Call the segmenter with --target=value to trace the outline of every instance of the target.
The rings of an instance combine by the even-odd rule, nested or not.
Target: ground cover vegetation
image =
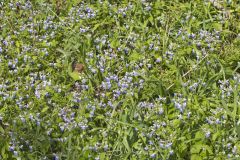
[[[62,160],[93,159],[97,160],[114,159],[146,159],[193,160],[212,159],[216,160],[227,159],[239,159],[240,151],[240,95],[240,2],[233,0],[134,0],[108,0],[89,1],[71,0],[30,0],[1,0],[0,5],[0,159],[49,159]]]

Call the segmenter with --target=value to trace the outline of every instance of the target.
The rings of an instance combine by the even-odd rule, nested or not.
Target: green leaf
[[[74,72],[69,73],[69,76],[74,79],[74,81],[80,80],[81,78],[78,72],[74,71]]]
[[[191,156],[191,160],[202,160],[202,157],[197,154],[192,154]]]
[[[6,146],[4,146],[3,148],[2,146],[1,153],[3,159],[5,156]],[[0,158],[1,158],[1,157],[0,156]]]
[[[216,140],[221,134],[219,131],[215,133],[214,133],[212,137],[212,140],[215,141],[216,141]]]
[[[178,119],[174,119],[176,120],[173,120],[173,126],[177,128],[178,128],[181,122],[182,121]]]
[[[214,23],[213,22],[212,27],[218,31],[221,31],[222,29],[222,24],[218,23]]]
[[[206,152],[207,152],[211,154],[213,153],[212,150],[213,149],[209,146],[205,144],[199,143],[200,144],[196,144],[192,146],[191,151],[192,154],[198,154],[203,153],[204,156]]]
[[[43,108],[41,112],[42,113],[44,113],[50,108],[47,106]]]
[[[202,149],[204,145],[205,144],[200,143],[198,144],[193,145],[191,149],[191,153],[196,154],[200,153],[200,152]]]
[[[203,139],[205,138],[205,134],[204,136],[203,132],[199,131],[197,133],[196,131],[195,138],[196,140]]]
[[[0,125],[0,133],[4,134],[5,131],[4,130]]]
[[[103,151],[100,155],[100,159],[106,159],[106,153],[104,152]]]
[[[129,59],[133,61],[135,61],[139,60],[143,58],[143,55],[140,54],[136,52],[134,52],[130,55]]]
[[[131,150],[128,143],[126,135],[123,139],[123,143],[126,148],[128,151],[129,152],[131,152]]]
[[[236,125],[236,129],[239,140],[240,138],[240,125]]]

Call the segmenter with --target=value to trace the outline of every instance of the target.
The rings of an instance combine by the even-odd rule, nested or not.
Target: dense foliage
[[[0,159],[67,159],[71,160],[84,159],[172,159],[196,160],[207,159],[240,159],[240,153],[240,11],[240,2],[232,0],[134,0],[109,1],[52,0],[2,0],[0,4]]]

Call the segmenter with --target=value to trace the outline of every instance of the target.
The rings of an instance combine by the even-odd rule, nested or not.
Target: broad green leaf
[[[78,72],[74,71],[74,72],[69,73],[69,75],[72,79],[73,78],[74,81],[80,80],[81,78]]]
[[[50,108],[47,106],[45,106],[42,110],[41,112],[44,113]]]
[[[202,160],[202,157],[197,154],[192,154],[191,156],[191,160]]]

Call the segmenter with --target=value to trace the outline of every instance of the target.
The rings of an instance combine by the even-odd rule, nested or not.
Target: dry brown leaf
[[[84,70],[84,65],[80,63],[77,63],[73,65],[73,70],[79,73],[82,73]]]

